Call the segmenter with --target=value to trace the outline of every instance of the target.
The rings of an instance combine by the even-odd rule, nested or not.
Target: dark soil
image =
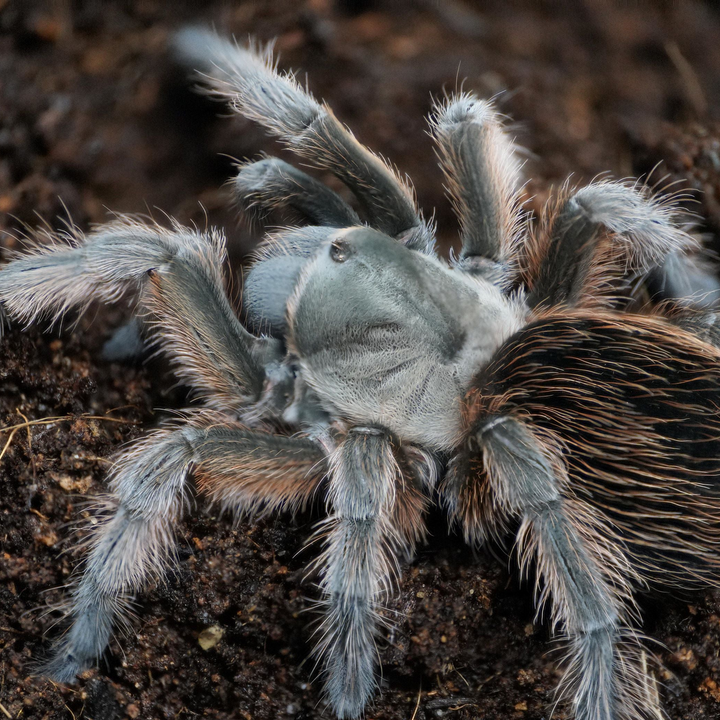
[[[18,248],[18,232],[46,224],[59,229],[69,216],[81,229],[110,218],[109,209],[225,226],[235,262],[257,239],[235,216],[222,185],[233,172],[231,159],[279,151],[256,127],[238,119],[218,119],[219,106],[192,94],[181,72],[169,60],[166,43],[171,32],[186,22],[212,22],[240,37],[276,38],[284,64],[307,71],[313,91],[326,99],[362,140],[411,175],[425,211],[435,209],[442,240],[449,245],[456,233],[424,122],[433,98],[460,84],[489,96],[508,89],[498,102],[515,121],[518,140],[529,149],[527,171],[534,210],[571,173],[577,183],[607,171],[620,178],[650,171],[707,191],[696,206],[701,230],[715,248],[720,227],[720,12],[714,2],[488,2],[277,0],[270,2],[162,2],[158,0],[0,0],[0,228],[6,249]],[[155,408],[180,408],[185,396],[158,362],[132,367],[101,361],[99,348],[129,312],[122,306],[87,314],[76,328],[50,332],[13,327],[0,346],[0,426],[61,416],[67,420],[32,424],[0,435],[0,718],[80,719],[210,717],[251,719],[328,717],[309,656],[314,588],[304,571],[315,550],[300,551],[322,509],[293,520],[281,517],[236,526],[200,504],[180,529],[180,563],[166,584],[142,593],[133,632],[113,645],[100,669],[87,672],[72,688],[31,677],[32,665],[47,650],[53,617],[45,614],[78,562],[73,527],[86,514],[85,499],[101,492],[109,455],[163,418]],[[367,717],[388,720],[547,718],[559,674],[545,624],[535,624],[530,590],[521,586],[501,551],[475,556],[449,531],[441,515],[432,514],[430,542],[407,567],[391,610],[397,613],[396,629],[381,642],[382,687]],[[681,599],[655,594],[643,599],[646,633],[656,639],[664,704],[672,720],[720,716],[720,595],[709,591]],[[199,645],[200,634],[215,626],[224,632],[218,643],[206,651]]]

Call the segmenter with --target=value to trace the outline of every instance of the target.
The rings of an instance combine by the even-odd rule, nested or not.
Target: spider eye
[[[346,261],[352,253],[352,249],[349,243],[345,240],[341,238],[337,238],[331,242],[329,254],[331,259],[335,262],[342,263]]]

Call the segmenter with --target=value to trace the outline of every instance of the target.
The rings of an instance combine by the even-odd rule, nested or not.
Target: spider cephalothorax
[[[604,181],[562,195],[533,231],[518,205],[519,165],[493,105],[467,94],[450,98],[436,109],[432,126],[460,222],[462,249],[450,266],[434,255],[432,230],[417,209],[410,189],[289,76],[276,74],[268,55],[244,49],[203,30],[180,34],[177,46],[187,62],[206,72],[205,83],[243,114],[267,126],[315,166],[332,171],[355,193],[367,224],[337,194],[289,164],[270,157],[241,167],[236,183],[238,198],[248,212],[288,206],[308,219],[310,225],[277,233],[262,246],[244,286],[244,311],[253,335],[238,321],[224,293],[221,273],[224,251],[220,235],[123,221],[100,228],[73,246],[38,247],[0,269],[0,298],[11,316],[31,322],[43,314],[53,318],[96,297],[112,300],[129,287],[135,289],[157,340],[205,406],[144,438],[118,457],[110,475],[111,511],[98,527],[84,568],[72,591],[69,627],[45,667],[46,674],[68,682],[102,653],[130,595],[166,566],[190,474],[202,493],[238,514],[299,509],[321,493],[329,514],[320,531],[325,548],[317,562],[324,619],[319,647],[329,703],[340,718],[360,716],[373,693],[379,611],[397,568],[396,554],[409,554],[425,533],[424,514],[436,498],[473,545],[515,526],[520,563],[537,565],[539,605],[549,604],[553,625],[568,641],[568,669],[563,683],[579,720],[655,717],[660,712],[642,663],[633,593],[638,585],[658,581],[682,586],[718,582],[720,527],[720,360],[713,313],[644,316],[616,313],[605,289],[630,269],[641,273],[688,246],[691,239],[673,224],[673,207],[654,199],[641,187]]]

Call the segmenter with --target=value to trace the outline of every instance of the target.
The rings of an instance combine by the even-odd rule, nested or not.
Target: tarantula
[[[42,316],[54,319],[97,298],[112,302],[130,288],[179,376],[195,390],[205,406],[148,435],[119,456],[110,473],[112,509],[96,530],[81,574],[72,590],[69,626],[42,672],[66,683],[99,658],[133,594],[172,559],[174,527],[182,515],[190,474],[200,492],[236,514],[298,511],[321,492],[329,513],[320,530],[324,549],[317,562],[323,619],[318,646],[328,701],[339,718],[359,718],[374,692],[379,611],[398,571],[397,559],[425,537],[425,514],[435,498],[473,546],[515,528],[520,566],[537,566],[539,609],[548,604],[552,626],[567,641],[567,668],[562,685],[579,720],[655,717],[660,712],[647,684],[632,592],[650,582],[683,586],[718,582],[720,529],[720,355],[714,314],[636,315],[614,311],[611,284],[629,270],[643,272],[692,242],[674,222],[674,209],[639,186],[605,181],[562,193],[537,228],[531,228],[519,202],[520,163],[493,104],[462,92],[437,105],[431,124],[461,228],[461,253],[448,265],[434,254],[433,230],[416,206],[411,188],[288,74],[278,74],[269,53],[241,47],[197,28],[180,33],[176,45],[210,91],[230,101],[235,110],[267,127],[315,167],[333,172],[356,196],[366,221],[331,189],[280,159],[268,158],[242,165],[234,187],[246,211],[293,208],[310,224],[279,232],[262,244],[244,285],[244,311],[253,335],[239,322],[223,290],[224,248],[222,234],[122,220],[99,228],[73,245],[38,246],[0,270],[0,299],[11,316],[30,323]]]

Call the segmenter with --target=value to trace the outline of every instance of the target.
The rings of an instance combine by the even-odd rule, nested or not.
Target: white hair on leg
[[[372,226],[416,249],[431,253],[434,245],[434,229],[423,218],[410,185],[383,160],[357,141],[351,132],[338,120],[327,106],[318,102],[309,92],[299,84],[292,73],[279,73],[272,58],[272,48],[243,47],[203,28],[192,27],[181,30],[174,38],[174,45],[179,58],[188,66],[202,73],[201,80],[212,93],[228,101],[238,113],[256,122],[286,142],[289,147],[319,168],[331,171],[355,193],[367,212]]]
[[[448,97],[445,102],[436,105],[431,121],[431,128],[438,147],[449,193],[460,224],[462,246],[459,261],[460,269],[487,275],[494,264],[501,265],[507,262],[511,252],[524,228],[524,215],[520,210],[521,163],[517,155],[517,147],[504,128],[503,119],[491,101],[477,99],[473,94],[464,93]],[[502,269],[498,267],[495,274],[501,274]]]

